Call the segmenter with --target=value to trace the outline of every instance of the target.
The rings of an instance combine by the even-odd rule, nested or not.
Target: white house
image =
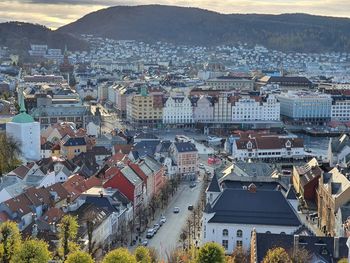
[[[257,187],[252,183],[245,189],[234,189],[226,188],[222,191],[216,180],[213,180],[211,184],[216,184],[216,186],[209,186],[207,193],[208,200],[203,215],[203,232],[202,239],[203,243],[210,242],[215,242],[222,245],[225,249],[227,253],[231,253],[238,245],[245,249],[249,249],[253,229],[261,233],[292,234],[302,225],[296,213],[281,191],[271,190],[257,190]]]
[[[288,159],[286,158],[302,159],[305,155],[303,139],[297,138],[285,137],[277,135],[267,135],[251,134],[247,136],[241,136],[241,138],[233,141],[232,149],[232,153],[233,157],[237,160],[260,159],[260,160],[269,159]]]
[[[190,99],[186,96],[184,97],[169,97],[166,101],[163,108],[163,123],[166,124],[189,124],[193,123],[193,114],[192,105]]]
[[[277,100],[274,95],[270,95],[266,98],[260,97],[243,97],[238,100],[232,107],[232,120],[235,121],[280,121],[280,104]]]

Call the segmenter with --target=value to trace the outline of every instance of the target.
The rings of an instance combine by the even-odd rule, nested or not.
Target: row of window
[[[237,238],[238,237],[242,237],[243,235],[243,231],[241,230],[237,230],[236,233]],[[223,229],[222,234],[224,236],[228,236],[229,232],[228,229]]]

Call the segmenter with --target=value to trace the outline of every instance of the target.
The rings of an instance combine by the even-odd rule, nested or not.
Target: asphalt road
[[[157,251],[160,258],[166,261],[167,257],[167,253],[180,246],[179,237],[182,229],[185,225],[187,219],[190,214],[188,210],[188,205],[195,205],[200,199],[200,190],[202,185],[202,181],[200,177],[195,188],[190,188],[188,184],[181,185],[181,187],[173,198],[169,204],[168,208],[163,213],[167,220],[152,239],[149,239],[148,247],[154,247]],[[177,214],[173,213],[173,207],[179,207],[181,211]]]

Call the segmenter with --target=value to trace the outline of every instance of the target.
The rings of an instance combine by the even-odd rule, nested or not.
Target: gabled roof
[[[211,213],[215,213],[213,217],[209,220],[209,223],[224,223],[243,224],[264,225],[287,226],[298,226],[302,225],[293,209],[280,191],[262,190],[257,190],[256,192],[240,189],[224,189],[212,205]]]
[[[128,166],[125,166],[121,171],[121,172],[128,180],[131,183],[135,186],[136,186],[142,183],[142,181],[140,177]]]
[[[298,236],[281,234],[256,233],[256,242],[257,262],[262,262],[268,250],[277,247],[281,247],[289,251],[295,246],[295,238],[297,238],[300,247],[305,248],[311,255],[316,257],[324,262],[337,262],[339,259],[348,257],[348,249],[346,245],[347,238],[339,238],[339,257],[334,257],[335,247],[335,242],[334,237],[308,236]]]
[[[291,200],[297,200],[297,198],[295,190],[293,185],[291,184],[290,184],[288,189],[285,195],[286,197],[286,199]]]
[[[73,138],[69,138],[64,144],[64,146],[68,147],[71,146],[82,146],[86,145],[86,142],[84,137],[77,137]]]
[[[174,142],[174,146],[176,147],[177,151],[182,153],[185,152],[196,152],[198,151],[196,147],[193,143],[189,142]]]
[[[207,192],[221,192],[221,190],[217,177],[216,173],[214,173],[214,175],[208,187]]]

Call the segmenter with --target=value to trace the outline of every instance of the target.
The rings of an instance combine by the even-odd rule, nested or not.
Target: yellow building
[[[130,117],[132,122],[138,124],[156,124],[161,123],[162,119],[163,109],[163,92],[152,92],[150,95],[145,92],[141,94],[135,95],[131,98],[129,108],[130,106]]]
[[[87,151],[87,147],[86,142],[84,137],[75,137],[73,138],[69,138],[61,147],[61,154],[69,160],[73,159],[76,156],[83,152],[85,152]]]

